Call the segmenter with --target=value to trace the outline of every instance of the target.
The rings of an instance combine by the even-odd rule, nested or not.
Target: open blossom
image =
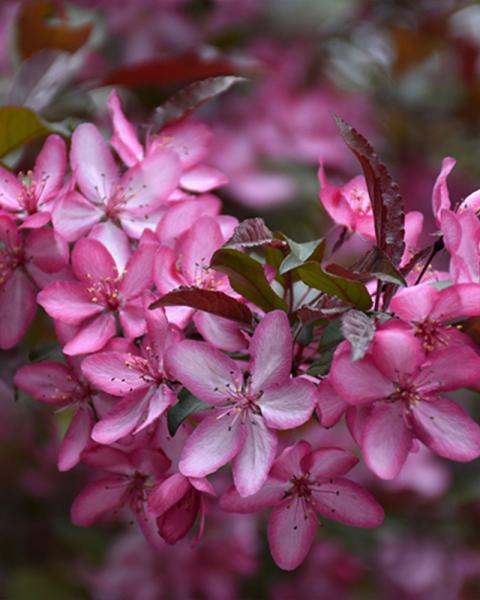
[[[111,411],[104,416],[95,426],[92,433],[92,439],[103,444],[110,444],[131,433],[137,433],[158,419],[176,400],[176,393],[169,387],[163,364],[165,355],[168,351],[170,346],[178,338],[172,333],[162,310],[150,311],[145,309],[147,333],[138,352],[134,346],[130,352],[111,351],[94,354],[85,358],[82,363],[82,370],[86,378],[98,388],[108,393],[121,398]]]
[[[274,463],[268,477],[261,489],[247,498],[242,498],[233,487],[221,497],[221,507],[226,511],[246,513],[273,507],[268,524],[268,538],[272,556],[278,566],[286,570],[293,570],[301,564],[307,555],[313,542],[318,524],[317,513],[324,517],[357,527],[377,527],[382,523],[384,516],[383,509],[366,490],[357,484],[343,477],[347,473],[357,464],[358,459],[348,451],[338,448],[321,448],[314,450],[306,441],[300,441],[284,450]]]
[[[97,240],[83,238],[76,243],[72,253],[72,269],[77,281],[59,281],[49,284],[38,296],[38,302],[53,318],[67,324],[79,326],[78,332],[63,348],[65,354],[74,355],[98,351],[115,335],[117,317],[126,336],[132,338],[142,335],[145,330],[145,324],[142,293],[152,283],[151,263],[153,249],[148,243],[140,244],[127,263],[126,268],[121,272],[105,246]]]
[[[68,248],[64,240],[50,228],[32,230],[26,236],[17,226],[13,218],[5,214],[0,215],[0,348],[7,349],[14,347],[22,338],[34,318],[36,311],[36,296],[37,292],[36,275],[41,274],[59,272],[68,263]]]
[[[0,207],[19,219],[23,221],[22,228],[37,228],[42,227],[50,221],[52,209],[62,188],[66,169],[66,151],[65,142],[57,135],[51,135],[47,139],[36,160],[34,168],[26,174],[21,173],[16,177],[4,168],[0,166]]]
[[[88,233],[95,224],[103,220],[110,220],[121,225],[129,236],[138,239],[145,228],[154,227],[156,222],[150,216],[162,208],[177,185],[180,172],[179,159],[175,152],[163,148],[159,148],[137,164],[128,169],[121,175],[108,146],[101,134],[93,124],[86,123],[78,126],[73,135],[70,156],[73,175],[81,193],[76,191],[63,195],[54,210],[53,223],[56,230],[63,234],[66,239],[73,242]]]
[[[211,473],[233,459],[233,475],[236,488],[243,497],[257,492],[265,480],[275,457],[277,438],[272,429],[289,429],[300,426],[310,418],[315,404],[315,387],[308,381],[301,378],[290,378],[292,355],[292,339],[287,316],[281,311],[273,311],[265,316],[256,329],[249,346],[250,359],[248,373],[244,373],[234,360],[205,343],[186,340],[172,347],[167,357],[167,366],[172,375],[197,397],[212,405],[212,411],[196,428],[185,444],[179,465],[181,474],[200,478]]]
[[[378,476],[384,479],[392,479],[399,473],[412,447],[413,440],[417,438],[438,455],[458,461],[468,461],[480,456],[480,428],[455,402],[440,395],[444,391],[450,391],[469,386],[477,382],[480,365],[480,360],[475,351],[467,347],[449,347],[426,354],[420,340],[404,329],[389,327],[376,332],[370,354],[352,363],[349,343],[344,343],[337,349],[332,365],[329,380],[336,392],[355,408],[348,409],[347,418],[353,435],[361,447],[367,466]]]

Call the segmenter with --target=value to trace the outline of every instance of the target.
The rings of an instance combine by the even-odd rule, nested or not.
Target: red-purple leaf
[[[355,310],[351,310],[342,316],[341,331],[346,340],[350,341],[351,347],[351,360],[355,361],[363,358],[368,348],[369,343],[373,339],[375,332],[375,327],[371,319],[365,313]]]
[[[160,129],[168,124],[174,123],[187,117],[193,112],[206,102],[225,92],[236,83],[247,81],[242,77],[229,75],[212,77],[198,81],[192,83],[175,94],[162,105],[156,109],[154,117],[153,124],[156,129]]]
[[[186,306],[213,314],[224,318],[243,323],[250,324],[252,320],[252,314],[246,305],[229,296],[222,292],[191,287],[183,287],[172,291],[152,303],[148,308],[152,309],[169,306]]]
[[[359,161],[365,176],[374,216],[376,238],[378,247],[389,257],[395,267],[399,266],[404,250],[404,213],[403,202],[396,183],[394,183],[387,169],[366,139],[355,129],[335,114],[334,119],[346,144]]]
[[[263,219],[257,217],[244,220],[236,227],[232,236],[223,247],[226,248],[237,249],[260,246],[271,243],[275,239],[271,230],[266,225]]]

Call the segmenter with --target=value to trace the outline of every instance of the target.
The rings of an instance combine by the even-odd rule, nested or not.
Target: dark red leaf
[[[148,308],[152,309],[169,306],[187,306],[195,309],[204,311],[224,318],[248,324],[252,322],[252,314],[246,305],[227,295],[222,292],[191,287],[182,287],[168,293],[151,304]]]
[[[242,248],[260,246],[271,243],[274,239],[273,233],[266,225],[263,219],[259,218],[251,218],[243,221],[236,227],[232,236],[224,245],[224,248],[240,249]]]
[[[370,342],[373,338],[375,333],[375,327],[373,321],[363,312],[355,310],[351,310],[341,317],[341,331],[346,340],[350,341],[351,347],[351,357],[353,362],[364,357]]]
[[[391,260],[395,267],[399,266],[404,250],[404,213],[403,202],[396,183],[394,183],[387,169],[366,139],[355,129],[335,114],[334,119],[346,144],[359,161],[364,173],[373,210],[377,245]]]

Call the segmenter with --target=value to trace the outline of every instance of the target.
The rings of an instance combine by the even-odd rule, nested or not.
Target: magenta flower
[[[203,477],[213,472],[233,459],[233,475],[236,488],[243,497],[257,492],[265,480],[275,457],[277,438],[272,429],[284,430],[300,426],[310,418],[315,404],[315,387],[305,379],[290,377],[292,357],[292,339],[287,315],[280,311],[273,311],[265,316],[256,329],[250,343],[250,358],[248,374],[242,372],[234,360],[205,343],[186,340],[172,347],[166,359],[167,368],[179,381],[197,397],[212,405],[212,413],[199,424],[185,444],[179,465],[180,472],[187,477]]]
[[[163,206],[177,185],[180,173],[179,159],[173,151],[160,148],[121,175],[106,142],[95,126],[89,123],[78,126],[72,137],[71,158],[72,171],[81,193],[74,191],[63,196],[55,208],[53,219],[55,229],[62,233],[67,240],[74,241],[88,233],[93,226],[102,220],[111,220],[119,223],[129,236],[139,238],[145,227],[154,226],[150,218],[152,214]]]
[[[0,166],[0,207],[23,221],[23,228],[40,228],[49,222],[53,206],[61,190],[66,170],[66,150],[64,141],[57,135],[51,135],[46,140],[36,160],[33,171],[29,171],[26,175],[20,173],[17,178],[4,168]]]
[[[14,381],[17,387],[30,395],[36,400],[59,409],[71,407],[76,409],[66,432],[59,450],[58,467],[59,471],[66,471],[77,465],[80,460],[80,455],[89,443],[91,430],[94,422],[94,416],[91,404],[95,394],[88,384],[75,370],[72,365],[66,365],[53,361],[45,361],[23,366],[16,372]]]
[[[85,376],[94,386],[112,395],[121,397],[113,409],[95,425],[92,434],[94,440],[103,444],[110,444],[131,433],[139,432],[159,418],[176,400],[176,395],[168,385],[163,364],[165,354],[176,338],[169,329],[163,310],[151,311],[145,309],[147,334],[142,342],[139,353],[112,351],[98,353],[85,358],[82,363],[82,370]]]
[[[329,379],[336,392],[356,408],[348,411],[347,416],[351,431],[361,448],[368,467],[381,479],[392,479],[399,473],[412,447],[413,438],[417,438],[438,455],[458,461],[468,461],[480,456],[480,427],[453,401],[438,394],[443,391],[450,391],[472,385],[479,379],[480,359],[471,348],[454,346],[426,354],[420,340],[404,329],[389,327],[376,333],[371,351],[365,358],[352,362],[349,344],[344,343],[337,349],[332,365]]]
[[[77,333],[66,345],[63,350],[68,356],[99,351],[116,334],[116,320],[117,316],[125,335],[131,339],[145,333],[145,323],[142,296],[143,291],[151,285],[152,279],[151,269],[153,246],[148,243],[140,244],[128,261],[124,272],[120,271],[111,255],[102,243],[94,239],[81,239],[76,244],[72,253],[72,269],[77,281],[59,281],[49,284],[38,296],[38,302],[50,316],[64,323],[80,327]]]
[[[7,349],[14,347],[22,338],[34,318],[36,311],[36,299],[37,287],[34,282],[37,275],[41,273],[54,273],[60,271],[68,262],[68,248],[64,240],[50,228],[31,230],[24,239],[21,231],[16,225],[13,218],[5,214],[0,215],[0,348]]]
[[[384,512],[382,508],[370,494],[359,485],[343,477],[348,472],[357,464],[358,459],[348,451],[338,448],[321,448],[314,450],[306,441],[301,441],[285,449],[273,464],[268,478],[261,489],[251,496],[243,499],[233,487],[224,494],[219,502],[222,509],[230,512],[249,513],[273,507],[268,523],[268,540],[273,559],[281,569],[292,570],[298,567],[306,557],[314,540],[318,522],[317,513],[324,517],[352,526],[366,528],[377,527],[383,522]]]

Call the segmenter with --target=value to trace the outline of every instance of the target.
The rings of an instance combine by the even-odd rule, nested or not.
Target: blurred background
[[[187,83],[215,75],[236,74],[247,79],[205,106],[194,117],[209,123],[213,133],[208,161],[226,174],[230,183],[219,191],[226,212],[241,218],[263,216],[270,228],[280,229],[297,240],[318,239],[330,224],[318,201],[317,167],[321,157],[330,182],[341,185],[360,172],[333,125],[332,112],[337,113],[368,137],[399,183],[407,209],[425,212],[425,237],[436,231],[430,211],[432,187],[444,156],[455,156],[458,165],[449,182],[453,204],[480,185],[480,5],[473,1],[435,0],[141,0],[1,1],[0,8],[0,104],[30,107],[39,120],[19,146],[9,146],[8,135],[0,143],[0,158],[6,166],[28,169],[47,128],[68,137],[79,122],[94,121],[111,135],[105,99],[114,87],[120,92],[127,115],[145,134],[153,110]],[[355,477],[369,488],[384,506],[388,520],[376,531],[363,531],[328,523],[319,530],[317,543],[305,564],[293,573],[282,573],[273,565],[266,543],[264,515],[233,518],[212,508],[203,542],[193,548],[189,539],[155,553],[131,525],[123,522],[81,530],[70,523],[68,507],[89,476],[81,467],[62,475],[56,469],[56,449],[70,415],[52,411],[14,392],[11,376],[17,366],[44,353],[54,339],[48,320],[40,314],[19,350],[2,353],[0,368],[0,598],[7,600],[261,600],[388,598],[392,600],[474,600],[480,598],[480,482],[478,462],[468,465],[451,464],[421,450],[393,483],[380,482],[359,466]],[[343,445],[352,443],[340,426],[326,432],[317,425],[303,436],[316,443]],[[464,394],[471,413],[480,418],[478,399]]]

